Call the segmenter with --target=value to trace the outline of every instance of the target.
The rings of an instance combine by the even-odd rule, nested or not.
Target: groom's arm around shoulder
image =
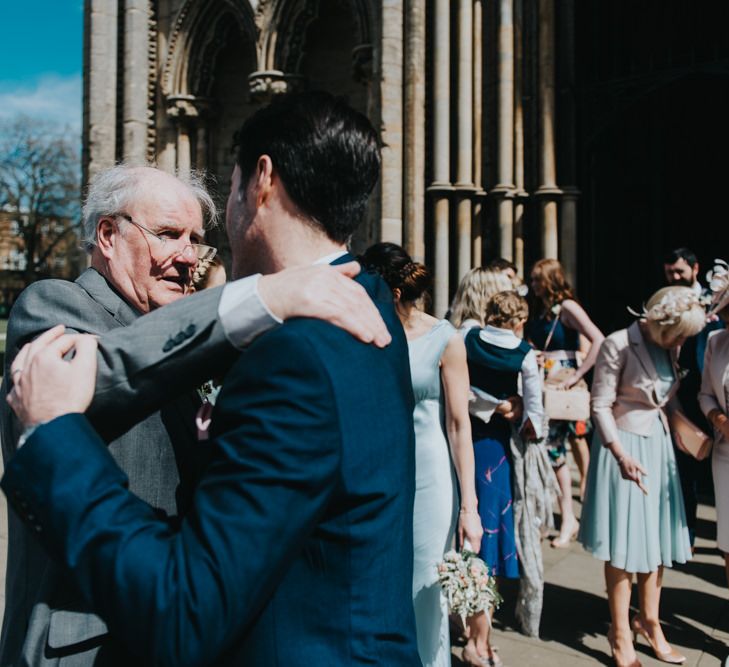
[[[145,659],[161,665],[195,665],[212,662],[250,627],[304,543],[323,516],[337,484],[340,461],[340,431],[331,384],[319,352],[306,335],[309,324],[293,322],[258,339],[229,372],[214,415],[214,455],[195,495],[193,508],[178,530],[156,517],[151,508],[126,490],[126,478],[82,416],[67,415],[37,429],[9,465],[2,485],[14,508],[32,526],[53,556],[69,568],[86,598],[108,624],[112,633]]]

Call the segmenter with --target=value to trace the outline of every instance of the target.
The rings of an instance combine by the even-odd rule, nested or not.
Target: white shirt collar
[[[512,330],[487,325],[481,331],[479,335],[482,340],[491,344],[508,349],[515,349],[521,344],[522,339],[515,335]]]
[[[347,254],[349,252],[346,250],[343,250],[332,253],[320,258],[314,262],[315,265],[324,264],[329,264]]]

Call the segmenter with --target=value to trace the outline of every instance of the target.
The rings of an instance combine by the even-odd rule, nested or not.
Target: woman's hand
[[[459,515],[458,530],[459,543],[463,546],[467,539],[474,553],[479,553],[483,530],[480,517],[476,510],[469,510],[467,511],[461,510]]]
[[[527,419],[522,427],[521,431],[521,435],[522,439],[526,442],[534,441],[538,440],[535,429],[532,423],[531,419]]]
[[[715,425],[717,429],[721,434],[726,441],[729,441],[729,418],[723,414],[714,421]]]
[[[718,409],[713,409],[708,416],[710,422],[722,436],[724,440],[729,441],[729,417],[720,410]]]
[[[567,379],[558,385],[558,389],[565,390],[569,390],[579,382],[581,378],[577,374],[573,374]]]
[[[510,422],[516,422],[520,420],[523,414],[523,399],[518,395],[514,395],[498,404],[495,409],[495,413],[500,415]]]
[[[637,460],[627,454],[623,454],[616,459],[623,479],[635,482],[642,492],[646,495],[648,492],[643,483],[642,476],[647,476],[647,472]]]

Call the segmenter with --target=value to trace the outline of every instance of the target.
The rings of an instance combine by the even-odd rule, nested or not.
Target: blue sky
[[[0,0],[0,25],[4,27],[0,47],[0,117],[8,117],[19,113],[47,119],[80,131],[81,124],[83,0]]]

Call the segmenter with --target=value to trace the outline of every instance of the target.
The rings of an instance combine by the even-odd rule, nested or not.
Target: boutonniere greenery
[[[197,391],[201,401],[210,403],[214,406],[221,387],[218,383],[217,385],[213,380],[209,380],[199,387]]]

